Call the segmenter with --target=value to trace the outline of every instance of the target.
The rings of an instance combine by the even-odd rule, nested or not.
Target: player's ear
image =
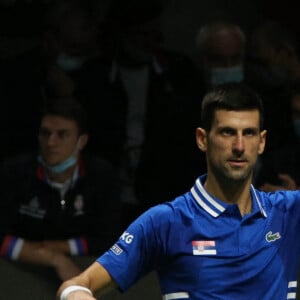
[[[199,127],[199,128],[196,129],[196,142],[198,147],[201,151],[206,152],[207,148],[207,133],[205,129]]]
[[[260,132],[260,142],[258,152],[258,154],[262,154],[264,152],[266,141],[267,132],[268,131],[264,130]]]
[[[86,134],[81,134],[78,141],[78,146],[79,150],[83,150],[84,146],[85,147],[87,143],[89,138],[88,134],[84,133]]]

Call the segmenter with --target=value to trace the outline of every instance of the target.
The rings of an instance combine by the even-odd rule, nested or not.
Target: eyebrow
[[[215,130],[219,131],[226,130],[237,131],[240,129],[234,128],[236,127],[226,126],[220,126]],[[253,127],[249,126],[251,127],[246,127],[241,129],[243,132],[251,130],[252,131],[258,132],[260,131],[259,127]]]
[[[40,133],[45,132],[43,133],[48,133],[52,134],[55,133],[61,134],[62,133],[72,132],[72,129],[67,128],[57,129],[51,130],[50,128],[46,127],[40,127],[39,132]]]
[[[40,130],[46,130],[54,132],[54,131],[67,130],[73,130],[69,128],[64,128],[52,129],[46,126],[42,126],[41,125]]]

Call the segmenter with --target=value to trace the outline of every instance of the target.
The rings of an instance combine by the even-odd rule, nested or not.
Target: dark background
[[[169,48],[181,51],[192,57],[194,54],[194,38],[198,28],[203,24],[216,18],[224,16],[231,19],[239,24],[247,33],[251,31],[254,26],[263,19],[274,19],[279,21],[285,26],[300,36],[299,13],[295,0],[286,1],[272,0],[204,0],[161,0],[165,6],[165,12],[163,18],[163,25],[165,37],[165,45]],[[46,6],[52,0],[0,0],[0,59],[13,55],[31,47],[35,44],[42,29],[42,20],[44,11]],[[110,0],[87,0],[94,8],[95,12],[101,19]]]

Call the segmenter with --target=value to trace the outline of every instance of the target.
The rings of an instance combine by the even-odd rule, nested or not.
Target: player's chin
[[[251,176],[252,172],[247,168],[234,168],[229,171],[227,175],[229,175],[227,176],[233,180],[238,180],[236,181],[245,180],[247,179]]]

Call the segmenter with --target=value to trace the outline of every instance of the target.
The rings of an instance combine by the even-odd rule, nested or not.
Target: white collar
[[[193,197],[198,204],[208,213],[214,217],[218,217],[225,211],[228,206],[227,204],[211,196],[205,189],[202,183],[205,179],[206,177],[207,176],[203,175],[196,180],[195,185],[191,188],[191,192]],[[253,185],[251,185],[251,193],[252,197],[255,201],[261,213],[264,217],[268,217],[265,211],[262,206],[261,202]]]

